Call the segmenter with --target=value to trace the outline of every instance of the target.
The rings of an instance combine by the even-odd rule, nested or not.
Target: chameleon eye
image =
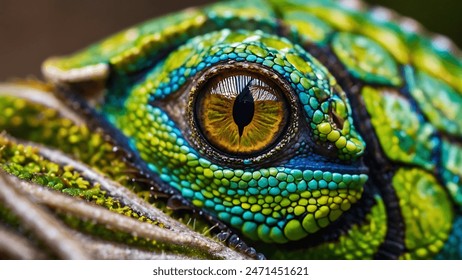
[[[202,135],[209,144],[217,150],[235,156],[249,156],[261,153],[271,148],[281,137],[286,130],[289,116],[288,111],[289,107],[281,88],[269,79],[256,73],[241,71],[236,71],[223,74],[219,74],[208,80],[199,90],[194,110],[196,122]]]
[[[193,134],[193,141],[199,147],[209,147],[202,150],[214,158],[225,158],[229,161],[238,162],[259,160],[268,157],[285,145],[292,138],[296,131],[296,127],[293,120],[297,112],[293,93],[287,84],[275,73],[263,67],[242,63],[232,63],[211,68],[203,73],[196,81],[196,86],[191,89],[189,112],[190,124]]]

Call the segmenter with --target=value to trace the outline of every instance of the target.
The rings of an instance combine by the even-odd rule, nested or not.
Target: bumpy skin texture
[[[462,258],[462,231],[460,226],[462,199],[462,60],[449,51],[389,12],[373,12],[354,1],[339,2],[326,0],[294,1],[235,1],[221,3],[200,9],[193,9],[150,21],[126,30],[71,56],[49,59],[44,64],[44,74],[64,91],[74,93],[85,90],[87,99],[94,109],[93,116],[104,116],[127,140],[133,153],[137,154],[164,191],[181,194],[187,204],[226,224],[250,244],[270,258],[304,258],[365,259],[376,258],[431,259]],[[218,100],[219,107],[226,109],[198,108],[208,81],[234,71],[267,79],[281,90],[286,117],[281,134],[268,146],[248,154],[220,150],[198,124],[206,118],[220,118],[225,129],[237,131],[238,121],[233,116],[233,103],[239,91],[228,101]],[[252,117],[256,120],[264,103],[254,95],[256,110]],[[266,130],[251,132],[251,125],[242,134],[250,140]],[[231,134],[216,141],[236,140]]]

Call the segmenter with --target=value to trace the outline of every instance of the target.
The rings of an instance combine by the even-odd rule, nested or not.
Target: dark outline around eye
[[[197,74],[191,83],[195,84],[191,88],[187,108],[187,115],[189,126],[191,130],[190,141],[194,147],[208,157],[230,165],[243,165],[263,163],[277,155],[282,149],[296,137],[298,130],[298,122],[299,110],[296,97],[289,85],[280,76],[270,69],[260,65],[242,62],[232,62],[230,61],[226,64],[222,64],[216,65]],[[195,110],[198,97],[201,93],[202,87],[212,78],[222,73],[231,71],[240,71],[262,76],[262,78],[279,87],[289,109],[286,122],[284,129],[274,141],[268,147],[257,153],[246,155],[233,155],[224,151],[219,150],[209,143],[200,130],[195,114]]]

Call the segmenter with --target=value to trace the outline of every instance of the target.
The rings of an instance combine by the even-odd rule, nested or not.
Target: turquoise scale
[[[127,136],[141,157],[163,182],[176,190],[195,207],[225,223],[269,258],[341,258],[462,259],[462,122],[462,60],[452,49],[443,47],[427,35],[416,32],[391,11],[384,17],[363,5],[345,5],[348,1],[314,0],[288,0],[284,1],[233,1],[182,12],[136,26],[70,57],[51,59],[44,64],[45,74],[58,83],[73,83],[70,73],[87,70],[98,65],[109,65],[111,70],[105,100],[98,108],[118,128]],[[270,76],[277,85],[283,84],[290,114],[287,144],[266,157],[261,155],[230,160],[215,148],[210,148],[197,131],[193,105],[199,80],[209,71],[236,70]],[[400,232],[400,236],[391,236],[386,232]],[[98,79],[90,74],[86,80]],[[58,71],[61,78],[53,76]]]

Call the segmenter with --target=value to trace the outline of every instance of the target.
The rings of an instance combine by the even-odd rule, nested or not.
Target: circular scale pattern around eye
[[[384,9],[372,10],[357,1],[305,0],[269,1],[246,0],[225,2],[200,9],[186,11],[134,27],[73,56],[49,60],[44,64],[45,74],[55,81],[75,83],[108,78],[105,100],[98,109],[128,138],[134,149],[163,183],[174,189],[195,206],[233,228],[254,246],[272,258],[408,258],[427,259],[462,258],[462,231],[460,227],[462,200],[462,61],[449,46],[422,34],[421,28]]]
[[[287,112],[289,107],[283,93],[276,85],[263,80],[257,75],[249,73],[231,73],[224,76],[220,74],[209,80],[198,95],[195,107],[196,122],[206,139],[217,149],[233,155],[244,156],[262,152],[278,141],[285,130],[284,128],[288,120]]]
[[[145,77],[145,81],[135,86],[127,104],[127,110],[137,114],[127,114],[121,120],[129,133],[137,140],[136,145],[144,159],[157,154],[155,161],[150,162],[151,168],[197,206],[208,210],[224,221],[239,229],[250,238],[267,242],[285,243],[291,240],[298,240],[325,227],[337,218],[361,197],[362,187],[367,179],[366,174],[353,174],[312,169],[286,168],[281,165],[268,168],[251,168],[251,163],[258,163],[258,157],[241,163],[250,167],[242,169],[231,169],[214,164],[209,160],[202,158],[198,152],[185,141],[183,135],[166,113],[159,108],[151,105],[177,91],[188,78],[223,61],[248,62],[270,68],[288,81],[293,91],[297,92],[306,115],[314,132],[313,136],[337,149],[340,158],[354,158],[362,153],[362,141],[351,126],[351,118],[344,96],[331,92],[333,78],[305,52],[284,39],[257,32],[223,30],[198,37],[171,54],[166,60]],[[329,112],[334,103],[338,116],[344,119],[343,129],[336,128]],[[328,136],[333,131],[338,137]]]
[[[170,56],[164,63],[161,73],[155,72],[151,75],[167,75],[167,77],[157,76],[156,82],[161,84],[153,84],[150,79],[143,90],[154,93],[150,97],[159,99],[179,89],[188,78],[203,70],[219,63],[233,61],[255,63],[272,69],[286,79],[297,94],[315,136],[319,140],[332,143],[338,151],[340,158],[345,159],[355,158],[363,153],[363,142],[355,130],[351,128],[352,119],[348,112],[350,110],[344,93],[337,86],[333,77],[328,75],[326,69],[318,63],[308,54],[298,46],[291,43],[285,39],[272,36],[259,32],[233,32],[225,30],[196,38]],[[342,120],[343,126],[338,128],[331,116],[332,112]]]

